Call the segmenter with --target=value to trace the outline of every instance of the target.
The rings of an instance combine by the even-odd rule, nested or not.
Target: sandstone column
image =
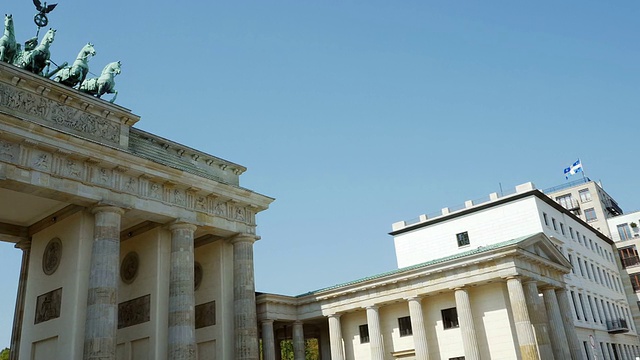
[[[567,343],[572,360],[582,360],[581,345],[578,339],[573,319],[572,310],[567,292],[563,287],[555,290],[556,295],[566,335]]]
[[[409,307],[410,316],[415,352],[415,356],[416,360],[428,360],[428,347],[423,314],[422,310],[421,299],[417,297],[413,297],[408,299],[407,299]]]
[[[464,351],[466,360],[480,360],[480,358],[475,329],[471,308],[469,297],[467,290],[463,288],[455,288],[454,290],[456,306],[463,344]]]
[[[176,223],[169,226],[172,234],[171,246],[169,294],[168,350],[169,358],[173,360],[196,360],[195,319],[194,269],[194,232],[198,228],[194,225],[185,223]]]
[[[370,340],[370,345],[371,353],[370,360],[384,360],[384,349],[381,331],[380,328],[379,315],[377,306],[367,306],[366,309],[367,321]]]
[[[329,330],[331,353],[331,360],[345,360],[344,351],[342,340],[342,335],[340,319],[341,315],[337,314],[328,315]]]
[[[549,328],[551,343],[555,358],[558,360],[565,359],[572,359],[569,350],[566,345],[567,343],[567,338],[563,322],[561,313],[555,291],[552,287],[547,287],[542,290],[544,302],[546,308],[549,321]]]
[[[524,291],[520,279],[516,277],[507,277],[507,285],[516,331],[518,341],[521,354],[523,360],[538,360],[539,356],[537,351],[535,338],[526,304]]]
[[[546,312],[542,299],[540,298],[536,281],[528,281],[524,283],[525,295],[528,313],[534,329],[534,333],[538,348],[540,358],[545,359],[554,359],[554,354],[551,345],[549,334],[548,318]]]
[[[275,351],[274,329],[273,326],[274,320],[263,320],[262,323],[262,334],[263,356],[263,360],[276,360]]]
[[[292,329],[293,344],[294,356],[294,360],[305,360],[305,342],[303,328],[303,323],[300,321],[294,321]]]
[[[257,336],[257,320],[255,294],[253,254],[253,245],[256,240],[255,236],[242,234],[230,239],[233,246],[233,269],[234,291],[235,347],[235,360],[257,360],[259,356]]]
[[[84,360],[115,360],[117,321],[117,296],[120,247],[120,223],[124,210],[116,207],[108,206],[97,206],[92,211],[95,215],[94,238],[92,246],[90,275],[89,276],[84,345]]]
[[[9,360],[18,360],[23,319],[24,311],[26,286],[27,282],[29,264],[30,260],[31,239],[19,241],[15,246],[23,251],[22,256],[21,269],[19,277],[18,290],[16,300],[13,325],[10,346],[10,353]]]

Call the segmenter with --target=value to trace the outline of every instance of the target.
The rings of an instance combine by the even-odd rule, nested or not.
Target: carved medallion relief
[[[60,238],[52,238],[49,242],[45,248],[43,255],[42,261],[42,265],[43,271],[46,275],[50,275],[54,273],[57,269],[59,265],[61,260],[62,250],[62,244]]]
[[[129,252],[124,258],[121,264],[120,271],[120,275],[123,282],[127,284],[131,284],[137,276],[139,267],[139,255],[135,252]]]

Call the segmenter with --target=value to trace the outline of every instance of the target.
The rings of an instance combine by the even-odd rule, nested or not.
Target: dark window
[[[552,218],[552,223],[553,229],[557,231],[557,226],[555,218]]]
[[[560,223],[561,234],[564,235],[565,235],[565,231],[564,224],[562,223]]]
[[[456,234],[457,242],[459,247],[467,245],[471,244],[470,243],[468,233],[469,232],[464,232]]]
[[[549,226],[547,225],[549,225],[548,220],[547,214],[545,213],[543,213],[543,217],[545,225]]]
[[[457,312],[456,308],[454,307],[455,308],[450,308],[441,310],[442,317],[443,323],[443,329],[458,328],[459,326]]]
[[[448,359],[450,360],[465,360],[465,356],[460,356],[458,357],[454,357]]]
[[[408,316],[404,317],[398,318],[398,322],[399,326],[400,336],[407,336],[412,335],[412,330],[410,317]]]
[[[369,336],[368,325],[366,324],[359,326],[360,339],[360,343],[369,343],[370,341]]]
[[[640,259],[637,251],[635,245],[633,246],[625,247],[618,250],[621,261],[624,268],[631,266],[640,265]]]
[[[640,273],[629,274],[630,278],[630,280],[634,291],[636,292],[640,292]]]

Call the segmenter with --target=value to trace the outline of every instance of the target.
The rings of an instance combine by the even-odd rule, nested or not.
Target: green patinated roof
[[[528,235],[497,243],[476,248],[477,249],[470,250],[445,257],[402,268],[401,268],[371,276],[332,286],[320,289],[295,296],[297,298],[315,294],[322,292],[336,289],[381,278],[392,275],[428,266],[462,258],[468,256],[482,253],[508,246],[520,243],[528,239],[537,234]]]

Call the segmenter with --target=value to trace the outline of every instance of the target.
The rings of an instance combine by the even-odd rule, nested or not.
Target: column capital
[[[262,325],[263,324],[273,324],[275,320],[271,319],[265,319],[260,321]]]
[[[176,230],[186,229],[191,230],[195,232],[197,230],[197,226],[193,224],[185,222],[179,221],[177,221],[172,223],[168,226],[171,231]]]
[[[24,251],[27,251],[31,249],[32,242],[31,239],[26,239],[20,241],[14,245],[15,248],[20,249]]]
[[[93,214],[106,212],[115,213],[122,216],[124,214],[125,210],[122,208],[117,206],[106,204],[98,204],[90,209],[91,213]]]
[[[296,325],[303,325],[304,323],[304,322],[300,320],[296,320],[291,324]]]
[[[341,319],[339,318],[343,315],[340,313],[334,313],[326,315],[327,318],[334,318]]]
[[[259,238],[258,236],[251,234],[238,234],[228,239],[228,241],[232,244],[244,242],[255,243]]]
[[[411,296],[403,298],[408,302],[412,301],[416,301],[421,302],[423,298],[424,297],[416,296]]]
[[[379,309],[379,305],[373,304],[369,305],[367,305],[362,307],[362,308],[367,310],[371,309],[373,310],[377,310]]]
[[[465,293],[468,289],[469,288],[465,285],[459,285],[461,286],[451,287],[450,290],[457,291],[465,291]]]

